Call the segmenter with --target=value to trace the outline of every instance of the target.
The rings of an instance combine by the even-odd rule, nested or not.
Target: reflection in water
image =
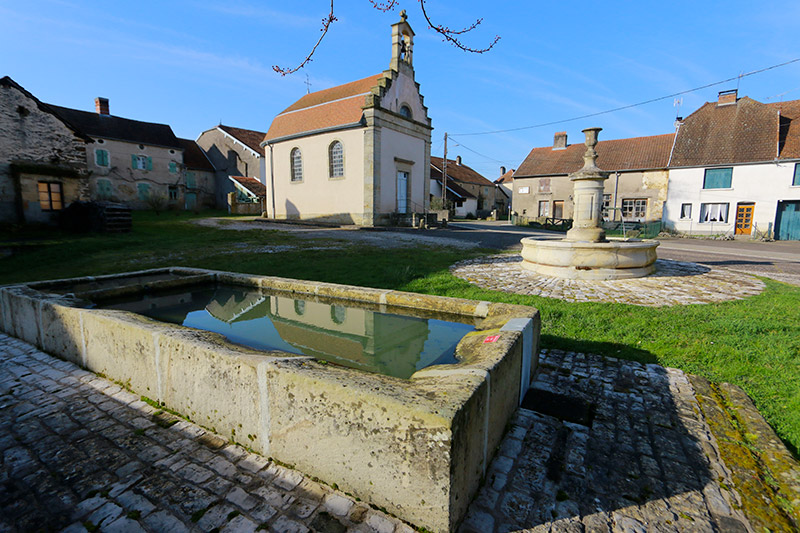
[[[135,301],[118,301],[101,307],[132,311],[155,319],[222,334],[233,342],[263,350],[277,350],[310,356],[350,367],[407,379],[417,370],[436,364],[457,363],[453,353],[459,340],[475,327],[467,324],[377,312],[359,307],[278,296],[234,286],[218,286],[137,296]]]

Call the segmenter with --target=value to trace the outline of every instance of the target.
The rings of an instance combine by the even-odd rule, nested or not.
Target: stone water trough
[[[511,416],[520,403],[538,363],[539,313],[534,308],[339,285],[184,268],[169,268],[108,276],[30,283],[0,288],[0,329],[44,351],[104,375],[222,435],[350,493],[417,526],[441,532],[454,531],[474,497]],[[260,351],[234,344],[218,334],[158,321],[127,311],[95,308],[94,302],[113,297],[203,284],[220,283],[320,300],[367,306],[379,311],[421,316],[448,313],[476,326],[456,346],[457,364],[429,366],[404,379],[338,366],[306,356],[277,351]]]

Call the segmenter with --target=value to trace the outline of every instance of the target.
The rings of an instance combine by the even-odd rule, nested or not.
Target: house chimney
[[[109,108],[109,102],[108,98],[100,97],[95,98],[96,113],[103,115],[110,115]]]
[[[732,89],[734,90],[720,91],[718,94],[718,106],[733,104],[737,103],[738,89]]]
[[[553,149],[565,149],[567,146],[567,132],[556,132],[554,135],[554,140]]]
[[[462,162],[461,156],[457,156],[456,159],[456,165],[461,166]]]
[[[501,166],[500,169],[500,175],[502,176],[506,174],[506,168],[505,166]]]

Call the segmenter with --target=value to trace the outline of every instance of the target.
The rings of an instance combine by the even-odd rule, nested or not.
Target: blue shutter
[[[146,166],[147,170],[152,170],[152,157],[149,157],[148,155]]]
[[[146,183],[139,183],[137,187],[138,189],[138,194],[139,200],[143,201],[147,201],[149,197],[150,185]]]
[[[169,164],[169,172],[172,173],[176,173],[177,171],[177,167],[176,162],[172,161],[170,161]]]
[[[795,165],[794,175],[792,185],[795,186],[800,186],[800,162]]]
[[[131,164],[133,169],[137,169],[137,156],[134,154],[132,154],[131,157]]]

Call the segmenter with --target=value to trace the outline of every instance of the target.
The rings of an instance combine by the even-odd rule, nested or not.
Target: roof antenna
[[[677,120],[680,116],[680,106],[681,108],[683,102],[683,98],[682,97],[680,98],[675,98],[673,104],[673,105],[676,109],[676,118]]]
[[[307,86],[307,94],[310,94],[310,90],[311,84],[310,82],[308,73],[306,73],[306,79],[305,83]]]

